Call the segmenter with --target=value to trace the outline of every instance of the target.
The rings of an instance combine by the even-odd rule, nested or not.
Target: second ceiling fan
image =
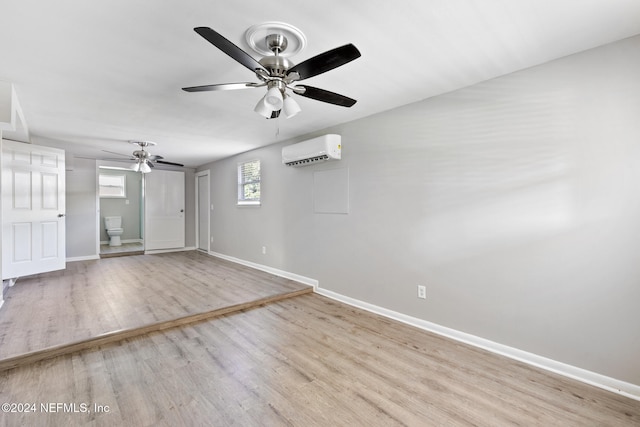
[[[130,141],[128,142],[139,147],[130,156],[115,152],[104,150],[103,151],[111,154],[115,154],[124,157],[128,157],[127,161],[132,161],[134,162],[131,169],[136,172],[147,173],[151,172],[151,168],[155,167],[155,163],[173,166],[183,167],[184,165],[179,163],[171,162],[164,160],[164,157],[159,155],[153,155],[146,150],[149,147],[155,146],[156,142],[146,141]],[[121,161],[125,159],[110,159],[116,161]]]
[[[330,91],[306,85],[296,84],[296,82],[324,73],[354,60],[362,55],[353,44],[347,44],[320,54],[295,65],[281,54],[286,50],[288,43],[287,37],[277,30],[265,37],[266,46],[272,54],[263,57],[258,61],[243,50],[209,27],[198,27],[194,30],[213,45],[245,67],[254,72],[260,82],[249,82],[216,84],[183,88],[184,91],[191,92],[230,90],[252,88],[267,87],[267,94],[259,101],[254,110],[261,115],[267,118],[275,118],[280,116],[281,112],[288,118],[300,112],[300,108],[292,97],[290,93],[339,106],[350,107],[355,104],[356,100]]]

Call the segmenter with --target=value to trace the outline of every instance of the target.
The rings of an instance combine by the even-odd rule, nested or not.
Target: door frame
[[[95,222],[96,228],[96,255],[99,259],[101,251],[101,232],[104,225],[101,219],[101,210],[99,184],[100,169],[117,170],[125,172],[131,172],[131,167],[123,166],[123,162],[103,160],[96,160],[95,175],[95,192],[96,214]],[[144,249],[144,229],[145,223],[144,219],[145,197],[145,178],[143,173],[142,178],[140,200],[140,213],[139,224],[141,232],[140,238],[142,239],[143,247]]]
[[[195,235],[196,239],[195,243],[196,249],[200,249],[200,219],[199,210],[200,206],[199,189],[199,178],[203,176],[207,176],[209,191],[207,195],[207,205],[210,204],[211,196],[211,191],[210,172],[208,169],[196,173],[195,176]],[[207,227],[209,231],[209,235],[206,243],[207,253],[211,252],[211,209],[207,206]]]

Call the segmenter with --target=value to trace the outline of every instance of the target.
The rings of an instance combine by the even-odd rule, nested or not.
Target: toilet
[[[123,234],[122,221],[121,216],[112,216],[104,218],[106,231],[110,239],[109,246],[121,246],[121,237],[119,237]]]

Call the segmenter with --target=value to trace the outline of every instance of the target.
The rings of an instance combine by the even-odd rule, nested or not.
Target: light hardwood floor
[[[311,291],[311,287],[286,279],[193,251],[150,255],[139,255],[69,263],[65,270],[22,278],[7,293],[5,303],[0,312],[0,370],[19,363],[24,355],[46,356],[48,350],[58,355],[67,346],[79,350],[78,345],[99,337],[104,339],[89,345],[129,336],[152,329],[159,329],[220,314],[231,309],[245,308],[254,303],[258,304],[295,294],[299,291]]]
[[[1,413],[0,425],[191,426],[450,426],[465,425],[494,426],[513,425],[536,426],[640,426],[640,402],[561,377],[328,299],[316,294],[308,294],[201,322],[125,340],[120,343],[63,356],[1,373],[0,402],[36,402],[36,413]],[[89,413],[42,413],[42,403],[88,404]],[[109,408],[109,412],[94,412],[94,404]]]

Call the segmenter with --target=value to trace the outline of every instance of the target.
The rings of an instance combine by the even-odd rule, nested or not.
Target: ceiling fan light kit
[[[272,111],[281,110],[283,103],[283,94],[277,86],[279,85],[273,85],[267,92],[264,99],[266,104],[270,107]]]
[[[256,105],[254,109],[255,112],[261,115],[266,118],[270,118],[273,112],[273,111],[265,101],[266,94],[265,97],[261,98]]]
[[[135,172],[140,172],[144,174],[151,172],[151,169],[150,164],[147,160],[140,159],[130,168]]]
[[[151,172],[151,169],[149,165],[146,161],[139,163],[139,171],[144,174],[147,173]]]
[[[254,111],[266,118],[278,118],[282,111],[287,119],[301,112],[301,108],[291,96],[292,93],[315,100],[345,107],[352,107],[357,100],[322,89],[295,83],[297,82],[324,73],[354,60],[362,55],[353,44],[348,44],[317,55],[298,64],[294,65],[287,57],[300,51],[306,46],[306,39],[300,30],[288,24],[277,22],[268,22],[251,27],[245,34],[247,42],[251,48],[264,56],[258,61],[237,46],[209,27],[195,27],[194,31],[236,61],[253,72],[260,82],[226,83],[182,88],[187,92],[195,92],[229,90],[263,87],[267,86],[267,93],[257,104]]]
[[[283,113],[287,119],[293,117],[301,111],[301,107],[298,104],[290,95],[286,94],[283,103]]]

